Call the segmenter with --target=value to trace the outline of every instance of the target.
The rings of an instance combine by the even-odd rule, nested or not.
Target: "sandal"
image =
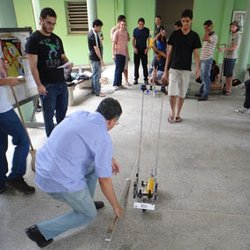
[[[168,122],[172,124],[173,123],[175,122],[174,117],[173,117],[169,115],[168,118]]]
[[[225,91],[225,95],[228,96],[232,95],[231,94],[231,92],[229,91]]]
[[[175,122],[182,122],[182,118],[178,116],[178,117],[175,118]]]

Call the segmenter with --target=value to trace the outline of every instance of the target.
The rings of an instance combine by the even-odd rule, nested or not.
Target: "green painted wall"
[[[17,0],[13,0],[15,10],[16,14],[17,21],[18,27],[31,27],[33,31],[34,29],[35,31],[35,25],[34,16],[33,14],[31,0],[21,0],[23,1]]]
[[[1,0],[0,3],[0,27],[3,28],[7,28],[5,27],[12,28],[17,27],[17,23],[16,16],[14,8],[13,1],[11,0]]]

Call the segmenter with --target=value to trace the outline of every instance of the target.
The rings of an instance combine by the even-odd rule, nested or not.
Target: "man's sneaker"
[[[122,89],[127,89],[127,87],[123,85],[120,85],[119,88]]]
[[[101,201],[94,201],[94,202],[96,209],[100,209],[100,208],[104,207],[104,203]]]
[[[204,96],[199,97],[197,100],[200,101],[204,101],[208,100],[208,97]]]
[[[50,244],[51,242],[52,244],[53,239],[46,240],[44,236],[41,233],[36,225],[34,225],[26,229],[25,230],[26,234],[32,241],[36,242],[37,245],[42,248],[43,247],[44,247]]]
[[[8,179],[6,182],[6,186],[12,188],[13,188],[25,194],[31,194],[35,192],[35,188],[31,186],[30,186],[25,182],[23,178],[18,178],[14,179]]]
[[[147,85],[149,84],[148,80],[144,80],[144,84]]]
[[[7,189],[7,187],[5,186],[1,188],[0,189],[0,194],[4,193]]]
[[[136,85],[138,85],[138,80],[135,80],[133,84]]]
[[[115,91],[119,90],[119,86],[114,86],[113,89]]]
[[[246,113],[250,114],[250,109],[244,108],[245,107],[241,108],[235,109],[235,112],[238,113]]]

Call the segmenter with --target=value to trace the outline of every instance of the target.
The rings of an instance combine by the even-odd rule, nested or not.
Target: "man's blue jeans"
[[[67,111],[68,103],[68,93],[67,86],[65,82],[61,82],[63,83],[49,84],[46,85],[46,89],[48,92],[46,96],[41,96],[41,99],[43,107],[43,112],[45,127],[45,128],[47,136],[48,138],[54,128],[54,124],[53,119],[55,113],[55,115],[57,124],[61,122],[65,117]]]
[[[124,69],[126,57],[124,55],[118,54],[115,57],[115,62],[116,66],[115,70],[114,81],[113,86],[121,86],[122,82],[122,73]]]
[[[92,75],[92,92],[97,95],[101,94],[100,93],[100,86],[101,70],[101,65],[100,61],[92,61],[91,59]]]
[[[213,58],[211,58],[209,59],[200,61],[201,65],[201,77],[202,83],[199,93],[204,97],[208,97],[209,92],[210,88],[211,78],[210,80],[211,69],[213,61]]]
[[[17,115],[13,109],[8,111],[0,114],[0,188],[4,188],[7,177],[6,176],[8,169],[8,164],[6,156],[6,152],[8,148],[8,135],[12,136],[12,143],[16,146],[14,152],[12,162],[12,167],[11,172],[7,179],[22,178],[26,171],[26,160],[29,150],[29,143],[27,135],[21,122]]]
[[[95,190],[97,178],[95,174],[94,164],[89,167],[88,173],[86,174],[87,186],[82,190],[75,192],[69,193],[63,192],[65,193],[48,193],[55,199],[68,204],[73,210],[61,216],[55,218],[51,220],[42,222],[37,224],[39,230],[47,240],[52,238],[68,230],[84,225],[88,224],[95,219],[97,213],[95,205],[93,199],[92,200]]]

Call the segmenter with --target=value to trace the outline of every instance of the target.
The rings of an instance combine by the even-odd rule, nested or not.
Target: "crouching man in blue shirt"
[[[51,243],[54,237],[70,229],[88,224],[96,218],[96,207],[93,198],[97,179],[104,194],[113,208],[115,215],[121,217],[122,209],[117,200],[113,187],[111,176],[119,172],[120,167],[118,163],[112,156],[112,142],[108,131],[116,125],[122,112],[122,109],[118,101],[112,98],[105,98],[99,105],[96,111],[92,113],[84,111],[75,112],[64,119],[52,132],[46,143],[37,153],[35,182],[40,189],[47,193],[52,197],[69,205],[73,210],[63,215],[50,220],[41,222],[26,229],[26,233],[29,238],[37,243],[38,247],[43,247]]]

